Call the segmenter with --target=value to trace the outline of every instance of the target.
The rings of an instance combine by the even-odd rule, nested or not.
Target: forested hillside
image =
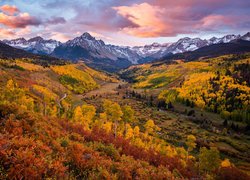
[[[18,59],[19,60],[0,60],[0,133],[0,179],[7,179],[142,179],[180,179],[205,178],[232,179],[236,177],[243,179],[248,179],[247,174],[240,170],[226,157],[220,156],[220,151],[215,147],[201,146],[198,139],[192,134],[185,135],[184,144],[178,146],[164,138],[165,129],[157,119],[159,111],[147,104],[150,114],[142,113],[144,102],[136,99],[131,95],[127,84],[119,80],[114,76],[93,70],[82,63],[76,64],[41,66],[30,61]],[[246,87],[245,77],[239,76],[239,90],[244,91],[241,86]],[[247,60],[238,61],[237,67],[239,73],[244,71],[242,63],[247,63]],[[215,73],[209,80],[216,78],[221,82],[225,75],[221,72],[220,77]],[[166,85],[161,81],[152,81],[162,87]],[[107,92],[105,87],[114,87]],[[196,103],[190,96],[190,102]],[[139,83],[134,86],[145,86]],[[210,73],[204,71],[198,73]],[[222,68],[227,65],[221,64]],[[166,96],[165,91],[162,96]],[[176,89],[175,91],[183,91]],[[230,113],[230,109],[226,109]]]
[[[122,77],[133,79],[135,88],[156,89],[162,90],[159,95],[158,99],[165,99],[167,103],[180,102],[189,106],[196,106],[211,112],[220,114],[223,118],[241,122],[250,123],[250,86],[250,76],[249,72],[250,66],[250,54],[244,54],[242,55],[228,55],[186,63],[181,60],[174,61],[173,63],[167,64],[158,63],[141,65],[132,67],[122,73]]]
[[[232,160],[242,168],[249,171],[249,160],[250,154],[249,150],[250,104],[249,70],[250,66],[250,58],[249,54],[239,54],[237,55],[226,55],[215,58],[204,58],[200,60],[191,62],[186,62],[182,60],[177,60],[170,62],[158,62],[134,66],[120,72],[121,77],[131,82],[133,88],[128,92],[131,96],[144,102],[150,107],[154,107],[161,111],[167,111],[170,117],[163,121],[161,116],[158,120],[162,129],[164,129],[162,136],[169,142],[178,145],[185,143],[185,137],[190,133],[196,136],[199,145],[205,145],[208,147],[217,147],[221,153],[232,158]]]

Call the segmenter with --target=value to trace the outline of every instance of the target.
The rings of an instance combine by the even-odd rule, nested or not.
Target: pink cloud
[[[235,18],[233,17],[227,17],[220,15],[210,15],[205,17],[201,20],[201,22],[200,27],[205,28],[214,28],[219,27],[223,25],[229,25],[229,26],[234,24]]]
[[[27,13],[20,13],[17,15],[9,15],[2,13],[0,13],[0,24],[2,24],[8,27],[13,28],[25,28],[27,26],[32,25],[37,26],[41,24],[41,21],[36,18],[31,16]]]
[[[137,27],[126,27],[122,29],[122,31],[128,34],[135,35],[141,37],[146,37],[150,36],[151,37],[155,36],[164,30],[166,25],[162,19],[161,20],[161,15],[164,11],[164,9],[162,9],[156,6],[151,6],[151,5],[147,3],[144,3],[140,4],[135,4],[129,7],[127,6],[114,7],[113,9],[117,11],[118,14],[126,18],[130,21],[137,25]],[[172,27],[169,27],[169,30],[172,31]]]
[[[72,37],[67,35],[63,33],[57,32],[52,32],[50,38],[52,39],[56,39],[62,42],[65,42],[72,38]]]
[[[27,27],[19,29],[16,30],[16,36],[21,37],[23,37],[29,35],[32,31],[32,30],[28,25]]]
[[[188,0],[184,1],[180,0],[171,1],[167,0],[154,0],[149,3],[134,4],[127,6],[119,6],[113,7],[117,14],[121,16],[137,26],[126,26],[120,28],[121,32],[139,37],[166,37],[175,36],[179,34],[190,34],[202,31],[212,31],[217,30],[221,27],[225,27],[232,28],[233,25],[238,23],[239,18],[243,16],[238,14],[229,15],[222,12],[220,13],[221,9],[219,8],[226,5],[227,1],[225,0],[206,0],[202,1],[198,0]]]
[[[156,37],[160,35],[167,36],[175,35],[178,31],[174,25],[174,24],[169,21],[166,21],[165,17],[166,13],[166,9],[158,6],[154,6],[147,3],[144,3],[140,4],[135,4],[131,6],[125,6],[113,7],[113,9],[117,11],[117,13],[125,18],[126,18],[137,26],[133,27],[126,27],[122,28],[122,31],[128,34],[140,37]]]
[[[4,5],[0,7],[0,10],[7,14],[12,15],[19,12],[19,10],[16,6]]]
[[[13,31],[8,29],[0,28],[0,37],[3,38],[13,38],[11,37],[15,36],[15,32],[13,32]]]
[[[24,37],[30,35],[32,33],[32,29],[30,27],[26,27],[26,28],[17,29],[13,29],[7,28],[9,29],[1,28],[0,29],[0,38],[3,39],[11,39],[15,38]]]

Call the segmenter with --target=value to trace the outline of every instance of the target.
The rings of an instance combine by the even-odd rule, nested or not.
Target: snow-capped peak
[[[96,39],[87,32],[86,32],[84,33],[79,37],[81,38],[90,40],[94,40]]]
[[[250,41],[250,32],[247,33],[240,38],[240,39],[248,41]]]
[[[118,46],[106,44],[101,40],[98,40],[89,34],[90,33],[85,32],[80,36],[66,42],[67,43],[62,44],[62,47],[75,47],[77,46],[82,48],[89,53],[93,57],[103,59],[109,59],[113,60],[124,59],[128,60],[135,64],[139,59],[140,58],[138,54],[127,47]]]
[[[16,48],[23,49],[30,52],[34,53],[43,54],[50,54],[55,48],[61,44],[61,42],[54,40],[51,39],[47,40],[46,40],[39,36],[32,38],[28,40],[24,39],[25,38],[20,38],[12,40],[5,40],[3,41],[4,43],[14,47]]]
[[[233,35],[227,35],[222,38],[222,42],[225,43],[227,43],[233,40],[241,38],[240,37],[240,35],[236,35],[232,34]]]
[[[78,46],[80,47],[91,56],[95,58],[115,60],[122,59],[129,61],[135,64],[139,62],[143,62],[144,59],[150,60],[154,59],[161,58],[168,54],[182,53],[188,51],[193,51],[202,47],[214,44],[227,43],[239,39],[250,41],[250,32],[242,36],[232,34],[224,36],[220,38],[213,37],[209,39],[205,39],[185,37],[180,39],[173,43],[167,43],[163,44],[155,43],[149,45],[141,46],[130,47],[126,46],[118,46],[106,44],[101,40],[97,39],[87,32],[85,32],[80,36],[68,41],[65,43],[61,43],[55,40],[46,40],[39,36],[27,40],[23,38],[20,38],[12,40],[3,40],[3,42],[11,46],[29,51],[30,52],[42,54],[49,54],[53,52],[58,46],[69,47],[69,48]]]
[[[43,37],[38,36],[35,37],[30,39],[29,38],[28,42],[40,42],[45,40],[42,38]]]

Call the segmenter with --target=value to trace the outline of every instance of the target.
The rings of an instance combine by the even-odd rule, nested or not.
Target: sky
[[[220,37],[226,34],[243,34],[250,31],[250,0],[0,0],[0,39],[11,39],[23,37],[27,39],[33,37],[40,36],[46,39],[55,39],[64,42],[87,32],[99,39],[111,44],[135,46],[140,45],[150,44],[154,42],[163,43],[173,42],[183,37],[191,37],[210,38],[214,36]]]

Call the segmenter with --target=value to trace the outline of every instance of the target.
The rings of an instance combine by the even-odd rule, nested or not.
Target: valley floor
[[[99,108],[103,99],[109,99],[122,105],[130,105],[135,111],[138,122],[138,124],[142,125],[149,119],[153,119],[162,129],[160,137],[167,141],[167,142],[176,146],[185,146],[186,136],[190,134],[195,135],[198,142],[198,146],[205,146],[207,147],[216,146],[221,153],[222,158],[229,158],[237,167],[246,172],[250,173],[250,137],[246,135],[233,133],[229,135],[224,133],[222,125],[224,120],[219,115],[214,113],[208,112],[196,107],[192,108],[178,103],[174,103],[174,110],[160,110],[154,105],[152,106],[147,104],[147,101],[135,98],[125,93],[133,91],[146,94],[148,97],[152,95],[154,96],[160,92],[156,90],[133,89],[130,83],[118,82],[116,83],[105,83],[100,88],[87,93],[82,96],[82,100]],[[205,125],[195,121],[197,119],[201,119],[212,123],[212,130],[208,129]],[[195,119],[185,114],[184,111],[194,110],[196,115]],[[195,157],[199,152],[194,152]]]

